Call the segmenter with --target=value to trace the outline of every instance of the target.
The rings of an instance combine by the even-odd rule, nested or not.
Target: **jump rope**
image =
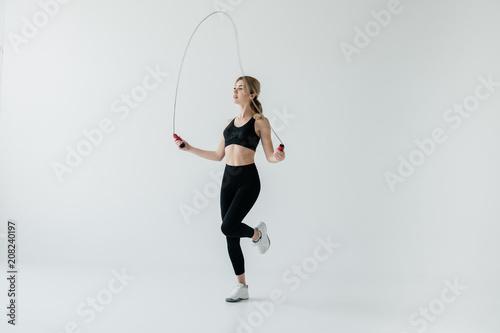
[[[211,16],[218,13],[226,15],[230,20],[232,24],[234,32],[237,51],[238,60],[244,82],[245,82],[246,87],[249,87],[248,83],[244,74],[243,68],[241,62],[237,29],[235,24],[231,17],[226,12],[220,11],[215,11],[204,18],[197,26],[193,32],[188,42],[182,59],[177,81],[174,101],[173,118],[173,134],[174,140],[182,140],[181,137],[175,134],[175,123],[176,105],[177,95],[179,84],[181,74],[184,61],[188,48],[193,37],[197,30],[203,22]],[[270,128],[274,134],[278,139],[280,143],[278,150],[283,151],[284,149],[284,145],[283,143],[272,127]],[[258,112],[262,115],[262,113],[255,103],[253,99],[250,99]],[[185,146],[184,142],[179,146],[182,148],[186,147]],[[250,90],[250,94],[254,94],[252,90]]]

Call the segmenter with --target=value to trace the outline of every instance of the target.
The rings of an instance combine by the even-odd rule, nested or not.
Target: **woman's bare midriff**
[[[254,163],[254,159],[255,153],[254,151],[248,148],[234,144],[225,147],[225,152],[226,164],[233,166],[241,166],[250,164]]]

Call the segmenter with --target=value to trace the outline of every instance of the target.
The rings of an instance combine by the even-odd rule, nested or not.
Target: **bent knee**
[[[236,228],[231,227],[231,225],[230,224],[225,222],[226,223],[222,223],[221,228],[222,233],[226,236],[230,236],[234,233],[235,229]]]

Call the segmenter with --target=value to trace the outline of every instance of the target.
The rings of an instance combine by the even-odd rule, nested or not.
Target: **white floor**
[[[15,329],[1,320],[2,332],[124,332],[272,332],[411,333],[422,332],[457,333],[496,333],[500,331],[500,323],[495,319],[499,308],[497,281],[466,272],[458,276],[442,275],[398,275],[397,267],[385,274],[356,266],[350,249],[341,245],[328,253],[315,238],[297,248],[298,240],[288,243],[276,236],[275,241],[268,253],[262,256],[247,242],[242,246],[245,251],[250,300],[227,304],[224,299],[235,284],[229,263],[217,243],[211,248],[206,244],[199,244],[202,250],[185,253],[182,261],[167,261],[153,265],[140,265],[135,261],[112,262],[108,265],[24,265],[19,276],[18,321]],[[429,320],[417,314],[412,325],[409,318],[421,308],[429,308]],[[460,286],[456,291],[450,290],[445,280]],[[301,273],[293,273],[293,265],[300,268]],[[94,311],[91,306],[92,298],[96,302]],[[116,279],[116,275],[121,275],[123,280]],[[295,251],[303,255],[289,254]]]

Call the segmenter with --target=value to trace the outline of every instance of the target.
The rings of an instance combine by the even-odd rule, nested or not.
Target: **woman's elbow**
[[[274,156],[275,155],[269,155],[271,156],[266,156],[267,161],[270,163],[275,163],[277,162]]]

